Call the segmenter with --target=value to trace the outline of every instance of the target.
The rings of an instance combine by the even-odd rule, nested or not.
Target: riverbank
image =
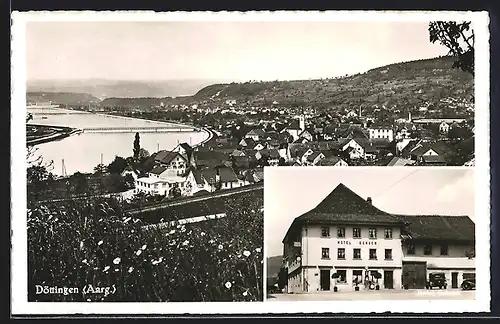
[[[58,107],[45,107],[55,110],[63,112],[61,113],[88,115],[96,115],[109,118],[113,118],[129,120],[139,120],[147,123],[164,124],[162,125],[175,126],[181,128],[192,128],[196,132],[200,132],[205,134],[204,139],[192,147],[196,147],[204,144],[212,139],[215,135],[212,131],[206,128],[198,127],[197,126],[170,121],[157,120],[133,117],[118,115],[120,114],[105,114],[97,112],[93,112],[60,108]],[[39,136],[30,137],[28,132],[27,145],[35,145],[60,140],[82,131],[77,128],[71,128],[62,126],[44,125],[26,124],[29,126],[43,127],[47,129],[46,134]],[[43,107],[30,107],[34,109]]]
[[[35,128],[36,132],[40,132],[40,135],[30,135],[28,131],[26,141],[27,146],[32,146],[49,142],[63,139],[79,132],[79,130],[74,128],[57,126],[52,126],[33,124],[26,125]]]

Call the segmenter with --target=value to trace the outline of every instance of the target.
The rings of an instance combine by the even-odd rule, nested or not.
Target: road
[[[267,297],[267,301],[319,301],[342,300],[475,300],[475,291],[447,290],[381,290],[379,291],[366,291],[324,292],[297,294],[271,294]]]

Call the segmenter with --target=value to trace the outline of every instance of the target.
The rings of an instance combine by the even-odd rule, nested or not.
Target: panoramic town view
[[[315,166],[342,167],[378,166],[388,170],[422,168],[432,170],[434,166],[474,166],[474,86],[473,33],[469,22],[186,22],[31,22],[26,25],[27,77],[26,110],[28,255],[28,301],[96,302],[101,301],[263,301],[271,289],[278,294],[292,289],[295,278],[288,273],[285,285],[264,276],[264,170],[293,168],[305,172]],[[411,285],[400,282],[401,264],[386,287],[423,288],[426,274]],[[454,280],[476,282],[466,271],[450,269],[450,287],[456,288]],[[351,268],[340,277],[351,283]],[[394,236],[399,235],[399,217],[394,222]],[[401,248],[392,254],[401,262]],[[287,263],[280,258],[278,270]],[[296,287],[301,294],[304,286]]]

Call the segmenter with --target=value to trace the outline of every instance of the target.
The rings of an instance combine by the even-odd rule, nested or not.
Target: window
[[[392,239],[392,228],[385,228],[384,233],[384,238],[387,239]]]
[[[377,238],[377,229],[375,228],[369,228],[369,238],[373,239]]]
[[[337,230],[337,237],[340,238],[345,238],[345,228],[341,227],[338,227]]]
[[[408,244],[407,247],[407,254],[410,255],[415,255],[415,245],[413,244]]]
[[[371,260],[375,260],[377,259],[376,250],[377,249],[370,249],[369,252],[369,259]]]
[[[392,260],[392,249],[385,249],[385,260]]]
[[[440,254],[443,256],[449,255],[448,254],[448,245],[442,245],[440,250]]]
[[[322,248],[322,259],[330,259],[329,254],[329,248]]]
[[[424,255],[432,255],[432,245],[427,244],[427,245],[424,246]]]
[[[339,276],[337,280],[337,282],[341,283],[345,283],[347,282],[346,278],[347,276],[346,274],[346,270],[338,270],[336,271]]]
[[[338,253],[337,258],[340,259],[345,259],[345,248],[338,248]]]
[[[353,259],[361,259],[361,249],[357,248],[356,247],[353,251]]]
[[[328,227],[321,227],[321,237],[330,237],[330,228]]]
[[[361,238],[361,229],[359,228],[353,228],[353,238]]]

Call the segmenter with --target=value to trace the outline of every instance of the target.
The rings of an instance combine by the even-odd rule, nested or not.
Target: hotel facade
[[[285,272],[287,276],[286,293],[302,293],[324,291],[342,291],[370,289],[402,289],[424,288],[430,273],[437,272],[446,274],[447,289],[459,288],[462,281],[475,276],[474,253],[474,223],[466,216],[418,216],[389,214],[374,207],[370,198],[363,199],[341,183],[315,208],[294,220],[283,241],[284,247],[283,251]]]

